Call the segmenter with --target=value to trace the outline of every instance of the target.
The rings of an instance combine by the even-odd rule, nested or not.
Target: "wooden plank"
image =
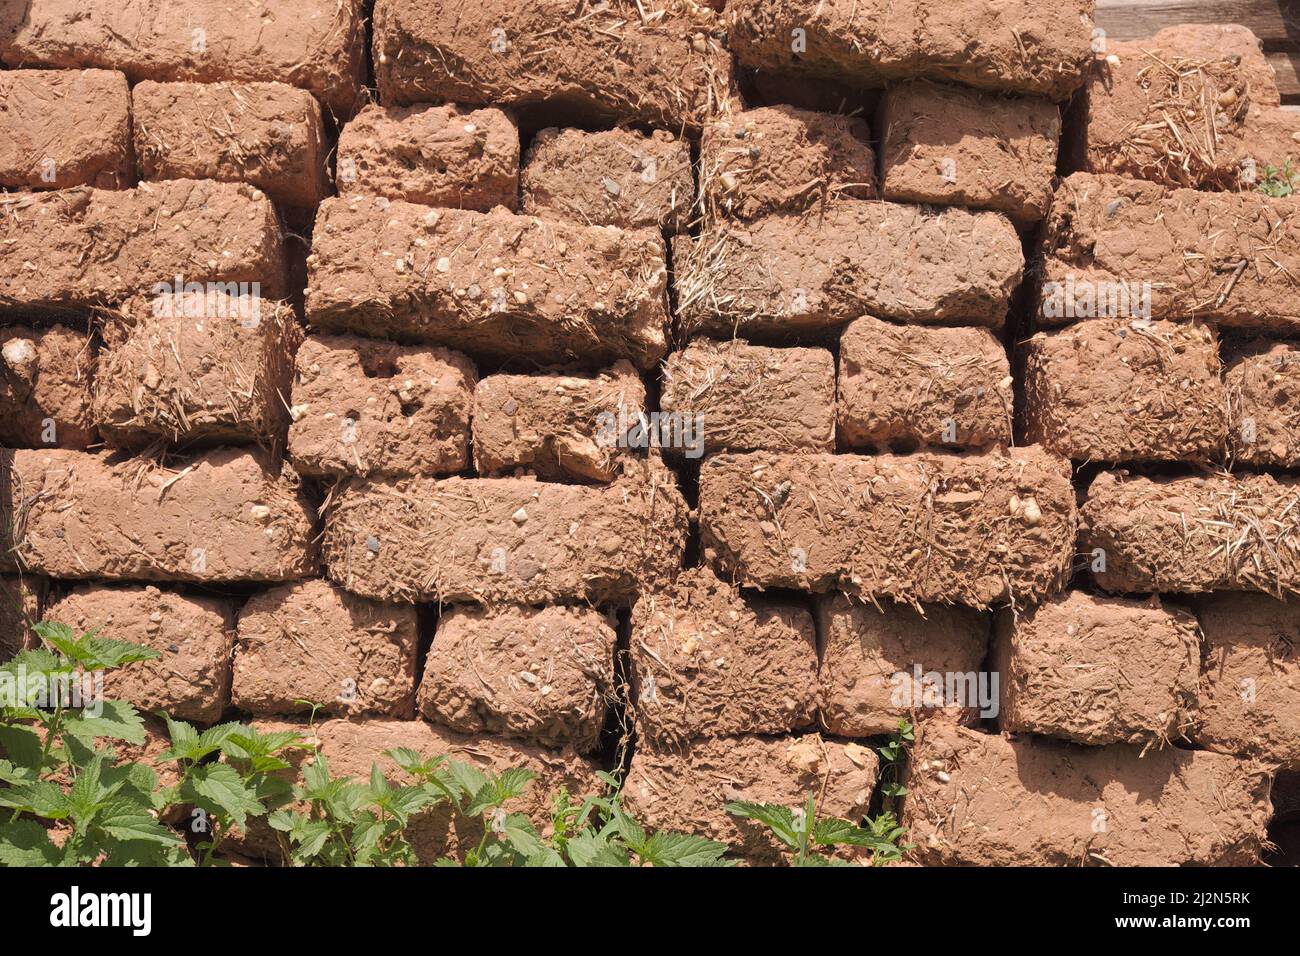
[[[1111,39],[1122,40],[1151,36],[1162,28],[1187,23],[1237,23],[1248,27],[1266,43],[1300,42],[1300,4],[1293,0],[1143,0],[1097,0],[1095,20]]]

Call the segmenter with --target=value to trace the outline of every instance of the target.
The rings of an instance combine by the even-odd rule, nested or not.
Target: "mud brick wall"
[[[648,824],[724,838],[752,864],[779,859],[770,838],[723,813],[727,798],[795,803],[816,792],[825,812],[857,817],[886,800],[878,748],[905,717],[918,725],[899,809],[919,864],[1254,864],[1262,859],[1300,760],[1300,184],[1287,196],[1286,162],[1300,170],[1300,114],[1284,110],[1260,43],[1240,26],[1186,26],[1118,45],[1098,41],[1091,0],[782,0],[561,2],[391,0],[113,3],[102,0],[0,0],[0,654],[20,652],[40,616],[154,646],[164,656],[120,673],[109,692],[203,725],[237,716],[307,731],[306,700],[320,707],[315,733],[335,772],[362,774],[392,746],[535,770],[542,782],[517,808],[543,819],[548,789],[593,792],[600,769],[623,776],[625,803]],[[476,837],[433,812],[416,821],[415,846],[426,863]],[[254,828],[239,843],[254,858],[271,846]]]

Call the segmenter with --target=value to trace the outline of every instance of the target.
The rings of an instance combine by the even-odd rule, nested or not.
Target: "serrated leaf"
[[[543,845],[542,849],[524,860],[524,867],[529,868],[566,868],[566,863],[560,853],[548,846]]]
[[[13,787],[6,787],[0,790],[0,805],[48,819],[67,819],[72,813],[72,806],[68,802],[68,796],[57,784],[44,780],[32,780],[32,783],[23,783]]]
[[[476,767],[463,761],[448,759],[440,769],[431,779],[445,783],[449,792],[458,801],[474,796],[489,784],[489,777]]]
[[[31,629],[41,640],[49,644],[68,656],[76,659],[75,654],[71,652],[76,650],[76,636],[72,628],[65,624],[51,621],[41,621],[32,624]]]
[[[568,840],[565,848],[571,862],[577,867],[629,867],[631,862],[625,849],[590,831],[584,831],[575,835]]]
[[[526,859],[542,853],[548,848],[527,817],[521,814],[511,814],[506,818],[503,829],[502,838],[517,853]]]
[[[750,819],[766,826],[783,844],[792,849],[797,849],[799,845],[799,834],[793,811],[789,807],[775,804],[763,804],[747,801],[730,801],[725,806],[726,812],[735,816]]]
[[[145,807],[132,799],[117,797],[109,801],[99,809],[94,822],[96,828],[120,841],[142,841],[168,845],[181,845],[178,835],[163,825],[149,813]]]
[[[202,758],[205,754],[200,753],[198,744],[199,736],[194,727],[183,721],[175,720],[165,712],[159,712],[166,723],[170,747],[157,757],[159,762],[186,760],[194,761]]]
[[[143,719],[132,704],[122,701],[102,701],[102,711],[99,716],[87,716],[84,711],[66,718],[63,725],[63,735],[77,738],[84,743],[99,738],[118,740],[137,745],[143,745],[146,737]]]
[[[195,766],[188,770],[182,788],[182,797],[195,803],[209,812],[231,818],[242,830],[246,825],[247,817],[260,815],[265,809],[234,768],[222,763]]]
[[[732,861],[722,859],[728,848],[726,844],[693,835],[668,831],[662,831],[654,834],[646,841],[638,855],[645,861],[657,867],[721,867],[735,865]]]
[[[129,664],[161,658],[161,653],[155,649],[129,642],[88,635],[77,642],[82,653],[78,660],[85,671],[112,670]]]
[[[822,868],[833,867],[838,868],[855,866],[851,863],[837,857],[828,857],[816,854],[808,854],[792,863],[797,867],[817,867]]]
[[[29,728],[13,726],[0,726],[0,753],[16,768],[39,771],[43,749],[41,737]]]
[[[71,816],[79,832],[84,832],[117,788],[104,786],[101,779],[105,758],[100,752],[87,765],[73,783],[67,794],[67,799]]]
[[[616,805],[612,809],[612,826],[633,853],[640,855],[647,842],[647,835],[644,828],[620,807]]]
[[[61,859],[61,852],[51,841],[47,830],[34,820],[20,820],[0,824],[0,867],[56,867]]]
[[[827,817],[817,820],[813,827],[812,838],[815,844],[826,846],[840,845],[869,846],[878,842],[878,838],[869,831],[843,819]]]
[[[526,769],[514,767],[490,777],[474,795],[469,805],[465,810],[467,815],[474,816],[501,806],[510,800],[523,794],[531,782],[537,778],[537,773]]]

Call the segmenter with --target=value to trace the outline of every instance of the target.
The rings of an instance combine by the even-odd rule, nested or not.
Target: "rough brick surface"
[[[266,444],[283,443],[292,356],[302,335],[288,305],[250,297],[174,293],[152,299],[135,298],[105,322],[94,387],[94,417],[105,440],[116,447],[139,448],[160,440],[179,445],[259,442]]]
[[[218,723],[229,699],[231,683],[231,654],[234,642],[233,607],[229,601],[217,598],[179,594],[151,586],[122,588],[83,584],[47,608],[46,618],[69,626],[78,634],[98,628],[101,636],[145,646],[161,653],[161,658],[130,664],[104,674],[104,698],[129,701],[141,712],[165,711],[174,718],[201,724]]]
[[[668,748],[696,738],[752,734],[780,734],[802,729],[814,724],[817,706],[817,649],[813,620],[807,609],[786,601],[746,598],[707,567],[685,570],[672,588],[644,593],[633,608],[630,649],[632,698],[639,741]]]
[[[664,365],[661,410],[694,417],[705,451],[796,450],[833,451],[835,443],[835,368],[832,353],[821,348],[772,348],[750,345],[740,339],[720,342],[701,337],[670,356]]]
[[[1061,129],[1060,111],[1052,101],[1039,97],[1004,97],[954,86],[911,80],[889,88],[881,100],[881,140],[882,194],[888,200],[986,208],[1002,212],[1018,223],[1027,224],[1043,219],[1050,202]]]
[[[248,182],[286,206],[313,208],[329,193],[328,146],[319,103],[308,91],[275,82],[233,83],[161,83],[145,81],[131,89],[132,137],[143,180],[210,179],[228,182]]]
[[[603,789],[594,765],[569,749],[553,750],[488,736],[471,736],[438,729],[423,721],[379,720],[352,721],[339,719],[317,724],[314,735],[308,724],[266,720],[255,722],[261,732],[297,731],[307,740],[317,742],[335,777],[351,777],[358,782],[368,781],[373,763],[390,779],[404,786],[413,782],[385,753],[400,747],[414,749],[425,758],[444,756],[474,765],[485,772],[500,772],[516,766],[538,774],[522,795],[505,803],[508,813],[525,813],[540,832],[550,824],[554,796],[562,787],[572,794],[598,794]],[[445,805],[427,810],[413,817],[406,834],[421,865],[428,866],[451,854],[459,859],[482,840],[484,821],[455,814]],[[244,851],[266,858],[279,859],[275,836],[261,821],[254,821],[247,835],[238,835],[236,842]]]
[[[275,210],[263,193],[247,185],[176,179],[119,191],[79,187],[61,192],[0,195],[0,312],[17,310],[56,311],[117,304],[134,295],[147,293],[159,283],[174,283],[178,275],[186,282],[259,283],[262,296],[278,299],[284,293],[284,260]]]
[[[1213,329],[1200,324],[1118,318],[1080,322],[1057,331],[1037,333],[1024,344],[1025,439],[1077,461],[1206,461],[1221,459],[1228,423],[1217,336]]]
[[[1297,647],[1300,643],[1300,608],[1263,595],[1217,594],[1200,603],[1197,610],[1206,645],[1201,677],[1194,741],[1210,750],[1258,758],[1292,768],[1300,768],[1300,663],[1297,659]]]
[[[520,155],[519,132],[510,116],[495,108],[467,110],[451,104],[385,108],[371,103],[343,128],[338,141],[338,187],[341,194],[360,193],[435,206],[488,211],[498,204],[514,210],[518,203]]]
[[[239,612],[231,702],[237,708],[259,716],[300,714],[311,710],[297,702],[306,701],[319,705],[321,713],[357,718],[366,715],[413,718],[418,634],[416,609],[411,605],[384,604],[351,595],[323,580],[315,579],[279,586],[252,596]]]
[[[28,646],[36,639],[29,629],[29,624],[42,619],[41,611],[44,594],[44,583],[40,578],[6,574],[0,577],[0,664]]]
[[[643,228],[663,229],[673,234],[684,231],[691,219],[696,196],[689,142],[661,129],[647,135],[626,128],[592,133],[574,129],[547,128],[535,135],[522,172],[523,211],[536,216],[630,229]]]
[[[1228,448],[1232,459],[1243,464],[1289,468],[1300,464],[1300,348],[1291,343],[1259,339],[1247,342],[1224,343],[1224,380],[1227,392],[1228,418]]]
[[[1183,736],[1190,727],[1200,666],[1199,635],[1195,618],[1187,612],[1163,608],[1158,601],[1140,602],[1073,591],[1015,615],[1005,611],[999,615],[995,657],[1002,690],[1000,725],[1003,730],[1035,733],[1087,744],[1159,744]]]
[[[748,220],[773,212],[802,210],[826,199],[871,199],[876,197],[876,163],[867,122],[860,118],[810,111],[784,105],[723,114],[704,128],[700,150],[700,175],[704,203],[711,212]]]
[[[1248,865],[1258,862],[1271,809],[1269,801],[1270,773],[1260,766],[1223,755],[1166,748],[1145,751],[1134,746],[1085,747],[1027,736],[1014,740],[932,720],[922,726],[909,761],[904,819],[916,860],[924,865],[1035,866]]]
[[[1011,0],[994,4],[928,0],[902,5],[880,0],[732,0],[727,5],[730,46],[741,64],[777,72],[794,72],[849,81],[861,86],[880,86],[885,80],[914,75],[956,80],[972,86],[1039,93],[1062,100],[1082,82],[1086,66],[1091,60],[1092,0]],[[802,30],[807,48],[793,49],[794,30]]]
[[[308,575],[316,569],[311,508],[292,486],[287,473],[279,477],[262,464],[261,456],[238,449],[221,449],[171,467],[151,466],[145,462],[65,450],[20,450],[8,454],[0,473],[5,495],[5,526],[12,529],[15,556],[24,565],[52,577],[216,582],[289,580]]]
[[[941,446],[961,448],[979,448],[1010,445],[1014,397],[1008,357],[1000,341],[986,328],[933,328],[893,324],[865,316],[851,323],[841,335],[836,411],[839,443],[848,448],[871,448]]]
[[[450,474],[464,469],[469,461],[470,416],[477,373],[472,362],[458,353],[425,346],[411,346],[349,336],[314,336],[305,340],[297,352],[287,451],[301,474],[324,477],[352,474],[401,476]]]
[[[1150,180],[1172,187],[1234,189],[1253,186],[1243,174],[1242,160],[1253,157],[1261,174],[1266,164],[1281,166],[1288,156],[1300,155],[1300,144],[1278,133],[1300,128],[1300,121],[1277,109],[1280,101],[1276,79],[1257,37],[1243,26],[1228,24],[1188,24],[1162,30],[1153,37],[1107,44],[1107,59],[1096,64],[1076,105],[1075,137],[1065,144],[1072,168]]]
[[[672,579],[681,564],[687,526],[687,510],[670,472],[650,461],[607,486],[562,485],[526,479],[411,479],[395,482],[356,482],[338,493],[327,516],[324,549],[332,579],[354,593],[380,599],[478,603],[507,601],[536,605],[561,600],[587,600],[593,603],[629,603],[639,590]]]
[[[319,329],[431,342],[502,359],[531,359],[541,363],[577,360],[604,363],[627,357],[643,368],[653,365],[666,351],[666,268],[662,240],[652,232],[558,224],[497,209],[490,213],[440,209],[382,199],[353,197],[328,199],[320,207],[314,231],[306,304],[308,320]]]
[[[57,447],[83,449],[97,440],[91,413],[91,380],[95,362],[89,338],[85,333],[57,325],[39,330],[24,326],[0,327],[0,444],[11,447]]]
[[[611,482],[631,453],[630,442],[618,442],[629,433],[619,428],[637,426],[646,406],[646,388],[630,362],[620,361],[597,375],[492,375],[480,380],[474,394],[473,435],[475,469],[482,476],[530,473],[545,480]]]
[[[1075,508],[1068,463],[1033,446],[986,454],[952,455],[925,453],[902,456],[727,454],[707,459],[700,477],[700,528],[705,555],[746,586],[796,588],[821,592],[840,589],[851,595],[982,606],[1010,599],[1032,600],[1059,589],[1066,578],[1075,541]]]
[[[861,737],[891,733],[898,728],[899,721],[921,710],[942,706],[946,714],[956,719],[976,720],[980,710],[978,679],[989,645],[990,617],[969,608],[931,605],[919,609],[903,604],[886,603],[879,607],[855,602],[840,593],[819,598],[817,606],[818,628],[822,643],[819,673],[821,723],[828,733],[843,737]],[[948,674],[976,675],[959,695],[948,696],[946,678]]]
[[[82,185],[104,188],[126,188],[133,180],[130,127],[131,97],[124,74],[100,70],[15,70],[0,73],[0,186],[16,189],[59,189]]]
[[[1110,592],[1201,592],[1215,590],[1300,593],[1300,538],[1297,534],[1296,502],[1300,481],[1260,474],[1214,475],[1203,477],[1145,478],[1120,472],[1102,472],[1089,486],[1080,513],[1080,548],[1093,565],[1096,582]],[[1104,556],[1104,570],[1097,566]]]
[[[829,204],[815,216],[773,215],[743,227],[718,225],[696,238],[678,237],[673,249],[680,318],[686,331],[724,338],[739,335],[787,336],[830,329],[867,314],[922,323],[1001,326],[1024,262],[1019,239],[1011,223],[999,214],[953,208],[934,210],[919,206],[846,200]]]
[[[310,90],[335,111],[346,116],[355,106],[365,66],[365,35],[361,0],[258,0],[233,7],[222,0],[161,0],[148,4],[74,0],[27,0],[0,7],[0,60],[9,66],[100,67],[124,71],[133,83],[145,80],[244,81],[279,81]]]
[[[421,715],[433,722],[464,733],[487,733],[529,740],[545,746],[572,746],[582,753],[595,748],[613,695],[616,634],[612,619],[593,609],[554,606],[539,609],[512,607],[489,610],[466,607],[447,608],[440,618],[421,681],[418,702]]]
[[[834,742],[813,734],[799,737],[736,736],[699,739],[672,750],[657,751],[645,746],[636,749],[622,791],[624,805],[648,828],[691,833],[728,843],[734,855],[758,864],[775,864],[781,857],[779,846],[766,827],[732,816],[723,808],[730,799],[799,806],[811,795],[817,798],[819,813],[857,820],[866,814],[880,763],[873,749],[858,744]]]
[[[1043,281],[1074,290],[1078,317],[1086,317],[1085,297],[1150,283],[1150,317],[1174,319],[1199,318],[1225,326],[1281,330],[1294,329],[1300,320],[1300,203],[1275,199],[1256,193],[1224,194],[1185,189],[1166,190],[1157,183],[1076,172],[1057,188],[1044,232]],[[1070,316],[1039,311],[1040,321],[1051,326],[1071,321]]]
[[[618,0],[578,13],[567,0],[543,0],[521,5],[512,0],[448,0],[433,6],[416,0],[378,0],[374,12],[375,77],[382,102],[390,105],[434,101],[526,107],[544,103],[599,117],[645,121],[676,132],[700,127],[709,111],[725,99],[730,88],[730,59],[717,33],[721,26],[713,12],[679,0],[644,0],[640,9],[630,0]]]

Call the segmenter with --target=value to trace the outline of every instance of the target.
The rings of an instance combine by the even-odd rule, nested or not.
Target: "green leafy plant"
[[[899,860],[912,846],[898,842],[906,835],[891,812],[885,811],[861,826],[840,818],[819,815],[814,797],[810,794],[802,806],[792,808],[780,804],[733,801],[726,804],[727,813],[763,824],[791,854],[791,865],[799,867],[852,866],[848,860],[830,854],[837,847],[855,847],[867,851],[874,866]]]
[[[900,718],[898,726],[886,744],[877,749],[882,759],[881,774],[881,787],[886,809],[897,811],[899,802],[908,790],[901,782],[903,766],[910,744],[914,742],[914,728],[906,718]]]
[[[164,714],[171,746],[158,756],[160,761],[176,761],[181,773],[179,783],[162,791],[163,808],[181,807],[190,809],[190,830],[199,836],[196,846],[200,865],[211,865],[223,862],[216,856],[224,840],[235,830],[246,831],[250,819],[261,817],[293,800],[295,786],[282,772],[292,767],[283,755],[304,747],[299,734],[286,731],[263,734],[251,726],[237,722],[218,725],[200,732],[190,725]]]
[[[281,809],[271,813],[267,822],[287,838],[286,864],[296,866],[380,866],[415,865],[416,859],[405,833],[411,817],[444,798],[429,786],[397,786],[390,782],[375,764],[366,783],[331,776],[327,759],[317,750],[303,773],[303,783],[293,785],[294,802],[308,805],[305,813]]]
[[[465,852],[462,861],[445,858],[438,865],[582,867],[647,865],[667,867],[690,866],[730,866],[734,863],[723,859],[727,845],[700,837],[665,831],[650,834],[620,806],[616,779],[607,773],[599,775],[610,789],[610,796],[588,796],[577,802],[563,789],[552,800],[550,835],[544,838],[525,814],[507,812],[503,804],[524,794],[536,775],[518,767],[490,774],[468,763],[450,759],[423,760],[418,753],[398,750],[389,755],[409,774],[442,792],[458,814],[481,822],[483,832],[477,846]]]
[[[88,632],[78,636],[64,624],[40,622],[32,627],[44,647],[22,651],[0,668],[0,754],[0,806],[9,818],[0,823],[0,865],[52,866],[105,865],[186,865],[190,860],[181,837],[158,820],[165,805],[156,772],[147,764],[119,759],[115,744],[143,745],[146,733],[141,715],[128,703],[86,699],[72,692],[93,675],[160,656],[156,651]]]
[[[1255,187],[1256,191],[1271,197],[1278,198],[1289,196],[1300,190],[1300,171],[1294,171],[1289,158],[1283,162],[1281,167],[1270,165],[1265,166],[1259,182]]]
[[[122,757],[118,746],[145,744],[144,719],[129,703],[98,699],[83,702],[49,688],[159,656],[154,650],[45,621],[33,627],[45,647],[24,651],[0,668],[0,733],[0,865],[223,865],[222,847],[230,836],[262,817],[279,838],[287,866],[392,866],[418,863],[407,834],[414,815],[441,806],[482,832],[476,844],[438,865],[493,866],[733,866],[724,843],[673,831],[649,832],[621,806],[617,777],[599,774],[607,792],[579,798],[562,789],[551,798],[549,823],[540,832],[528,816],[505,808],[536,783],[536,774],[519,767],[492,773],[466,762],[400,748],[385,753],[411,781],[396,785],[374,764],[367,780],[333,777],[326,756],[293,731],[262,733],[250,725],[231,721],[201,731],[164,713],[170,745],[155,761],[173,766],[178,781],[163,787],[154,766]],[[909,849],[893,812],[886,810],[860,824],[819,814],[813,796],[800,807],[732,801],[726,811],[767,825],[798,866],[847,865],[832,853],[836,847],[860,847],[875,865],[896,860]],[[899,770],[914,734],[905,719],[881,751],[887,799],[902,796]],[[190,842],[163,822],[189,813]],[[311,748],[299,772],[290,755]]]

